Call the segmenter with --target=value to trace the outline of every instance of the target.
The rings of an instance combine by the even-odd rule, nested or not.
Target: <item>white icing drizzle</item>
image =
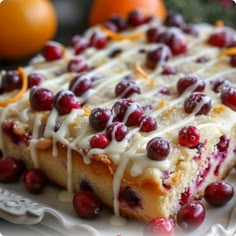
[[[114,175],[113,182],[114,211],[116,215],[110,219],[110,223],[114,225],[123,225],[120,217],[118,196],[123,177],[129,162],[132,161],[130,174],[135,177],[139,175],[147,168],[154,168],[157,172],[169,170],[172,164],[171,160],[157,161],[149,160],[146,155],[146,143],[151,139],[157,136],[163,136],[168,140],[176,138],[176,131],[187,124],[191,124],[195,122],[195,115],[210,98],[205,96],[191,114],[184,117],[177,124],[175,120],[166,126],[161,126],[155,131],[143,135],[138,132],[139,128],[129,128],[129,132],[125,139],[120,142],[114,141],[115,129],[112,133],[113,139],[106,149],[91,149],[89,142],[94,133],[91,129],[88,123],[88,119],[82,109],[75,109],[69,114],[64,117],[60,116],[55,108],[47,114],[48,116],[44,132],[43,137],[52,139],[52,153],[54,157],[58,156],[57,143],[64,144],[67,148],[67,191],[60,192],[59,199],[62,201],[71,201],[73,189],[72,168],[72,161],[71,152],[74,150],[80,153],[85,163],[90,164],[92,155],[97,154],[108,154],[109,158],[117,165],[117,169]],[[80,102],[86,101],[86,107],[91,108],[96,107],[98,102],[100,107],[111,107],[118,98],[110,97],[104,92],[113,93],[114,85],[118,83],[123,77],[134,73],[134,65],[137,60],[145,61],[145,55],[139,53],[139,49],[150,50],[162,45],[158,44],[145,44],[145,39],[144,37],[136,41],[125,40],[117,42],[111,42],[105,50],[98,51],[93,48],[86,50],[80,57],[87,60],[88,66],[94,66],[96,68],[87,73],[88,77],[97,76],[102,78],[93,83],[94,88],[89,91],[79,98]],[[202,66],[191,69],[191,74],[201,75],[204,81],[208,82],[207,86],[209,87],[209,81],[214,80],[224,75],[235,73],[236,69],[226,67],[224,70],[209,76],[208,70],[219,62],[226,63],[226,57],[216,58],[219,52],[219,48],[209,48],[203,45],[208,35],[213,29],[205,26],[203,35],[198,39],[192,39],[189,45],[189,51],[186,55],[174,57],[170,60],[171,65],[185,68],[191,67],[191,63],[199,57],[205,55],[215,58]],[[63,89],[68,89],[68,83],[75,74],[73,73],[65,72],[67,64],[70,58],[74,57],[71,49],[67,49],[67,58],[50,63],[44,62],[42,58],[38,58],[36,63],[25,69],[29,72],[36,71],[44,74],[47,78],[41,86],[50,88],[55,93]],[[152,80],[156,83],[155,88],[150,88],[149,83],[151,81],[144,80],[136,76],[136,82],[144,89],[140,95],[135,96],[135,100],[142,105],[150,103],[155,106],[163,99],[157,94],[157,90],[165,84],[167,88],[174,88],[178,79],[185,74],[184,72],[174,76],[169,79],[159,74],[162,68],[159,64],[153,72],[148,71],[150,80]],[[178,110],[183,107],[183,103],[185,99],[198,85],[197,83],[188,88],[182,95],[178,97],[174,94],[166,98],[166,102],[164,107],[157,109],[155,108],[147,112],[158,120],[168,109],[173,108]],[[38,112],[34,117],[32,135],[30,142],[30,149],[32,161],[37,168],[38,165],[36,146],[38,137],[39,128],[41,124],[42,115]],[[227,126],[205,123],[200,124],[196,123],[199,129],[210,126],[218,127],[222,132],[235,124],[227,124]],[[10,104],[7,108],[1,108],[0,125],[5,121],[13,108]],[[30,110],[26,108],[21,111],[20,116],[21,121],[27,123],[30,119]],[[116,58],[107,58],[108,53],[112,50],[118,48],[122,49],[120,56]],[[214,105],[217,105],[221,103],[219,95],[213,93],[207,88]],[[130,114],[137,108],[137,104],[133,103],[128,109],[124,118],[124,124],[128,119]],[[160,24],[157,22],[153,22],[149,25],[145,25],[137,28],[136,31],[146,31],[151,25]],[[220,226],[213,226],[213,232],[224,232]],[[236,211],[234,208],[229,226],[231,231],[232,219],[236,217]],[[3,149],[2,131],[0,133],[0,148]],[[170,29],[169,34],[179,33],[177,29]],[[77,127],[74,127],[72,132],[70,125],[75,122]],[[85,37],[90,37],[92,31],[88,31]],[[64,72],[59,76],[55,76],[55,72]],[[56,131],[55,128],[58,122],[60,125]],[[174,133],[171,138],[167,135],[171,133]],[[89,152],[85,155],[83,150],[87,150]],[[228,234],[222,234],[222,236],[228,236]],[[164,57],[165,51],[162,56]]]

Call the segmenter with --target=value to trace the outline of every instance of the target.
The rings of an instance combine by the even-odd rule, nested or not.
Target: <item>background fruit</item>
[[[95,0],[92,5],[89,21],[90,21],[90,24],[94,24],[101,23],[105,21],[113,15],[117,14],[123,17],[127,17],[128,13],[133,10],[136,9],[141,9],[144,13],[145,14],[150,15],[154,15],[160,18],[160,19],[164,19],[166,16],[166,9],[164,4],[162,0],[121,0],[117,1],[105,0]]]
[[[20,59],[25,57],[30,56],[35,53],[41,49],[45,42],[53,37],[56,31],[57,25],[57,20],[55,11],[52,4],[49,0],[8,0],[2,2],[0,6],[0,27],[1,31],[0,44],[0,59]]]

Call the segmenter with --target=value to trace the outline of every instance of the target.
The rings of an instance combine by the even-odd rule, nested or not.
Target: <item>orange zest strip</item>
[[[135,67],[135,72],[139,75],[144,79],[146,80],[150,78],[149,77],[147,73],[143,70],[141,66],[141,62],[139,61],[137,61]]]
[[[88,108],[84,107],[83,110],[86,116],[89,116],[91,112],[92,111]]]
[[[138,32],[131,34],[120,34],[112,31],[101,25],[99,25],[100,30],[105,34],[112,39],[117,41],[127,39],[131,40],[135,40],[141,38],[144,34],[144,32]]]
[[[10,104],[15,102],[22,98],[22,97],[27,90],[28,84],[27,76],[23,68],[21,67],[18,68],[18,73],[22,81],[22,86],[21,88],[16,95],[10,98],[3,101],[0,101],[0,107],[5,107]]]
[[[220,56],[226,55],[231,56],[236,55],[236,47],[233,47],[225,49],[220,52]]]
[[[218,20],[215,25],[217,28],[221,28],[224,27],[224,22],[222,20]]]

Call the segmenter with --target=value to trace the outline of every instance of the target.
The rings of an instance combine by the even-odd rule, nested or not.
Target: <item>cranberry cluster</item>
[[[104,148],[108,145],[111,140],[115,140],[119,142],[123,140],[129,132],[128,127],[133,126],[140,126],[140,131],[145,132],[151,132],[157,128],[157,124],[156,119],[151,116],[145,114],[141,106],[137,103],[128,98],[118,100],[113,106],[112,109],[98,107],[93,109],[89,117],[89,122],[92,128],[100,132],[105,131],[105,133],[97,134],[92,137],[90,141],[91,147],[96,148]]]

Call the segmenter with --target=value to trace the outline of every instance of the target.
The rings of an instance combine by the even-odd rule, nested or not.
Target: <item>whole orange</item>
[[[6,59],[8,60],[19,59],[33,55],[35,53],[41,49],[45,42],[53,37],[56,31],[57,27],[57,19],[55,11],[53,6],[50,0],[4,0],[0,5],[0,59]]]
[[[166,8],[164,3],[163,0],[121,0],[117,1],[107,0],[94,0],[92,6],[89,19],[91,25],[101,23],[105,21],[113,15],[119,15],[123,17],[127,17],[128,13],[133,10],[139,9],[143,11],[143,13],[149,15],[153,15],[157,17],[162,20],[166,17]]]

